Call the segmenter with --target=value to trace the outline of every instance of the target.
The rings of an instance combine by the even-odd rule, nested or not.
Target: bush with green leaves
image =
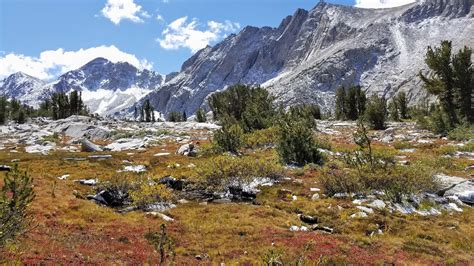
[[[249,156],[238,157],[223,155],[209,159],[202,163],[197,165],[195,172],[195,176],[191,177],[192,180],[205,189],[209,189],[213,191],[218,190],[223,190],[232,183],[241,185],[251,183],[256,177],[264,177],[276,180],[277,179],[283,176],[283,169],[276,160],[272,160],[249,157]]]
[[[200,123],[204,123],[207,122],[206,112],[205,112],[203,108],[199,108],[196,112],[196,122]]]
[[[238,123],[232,122],[231,123],[232,119],[227,119],[222,125],[221,129],[215,132],[213,142],[223,151],[234,153],[238,153],[243,143],[243,138],[244,132]]]
[[[173,111],[168,114],[168,117],[167,121],[172,122],[182,122],[186,121],[185,114],[186,113],[184,113]]]
[[[363,124],[360,124],[358,130],[354,135],[354,140],[359,147],[356,151],[346,153],[344,156],[344,165],[333,165],[325,170],[320,178],[320,181],[328,195],[333,195],[337,193],[363,193],[376,190],[384,192],[386,198],[394,202],[400,202],[408,196],[424,191],[435,192],[438,185],[433,177],[435,172],[433,166],[425,162],[416,162],[406,166],[396,164],[393,155],[389,150],[374,150],[371,144],[371,141]]]
[[[287,164],[294,164],[299,166],[303,166],[310,163],[321,164],[323,163],[323,155],[319,152],[317,143],[314,137],[312,126],[314,122],[307,122],[309,121],[307,117],[300,117],[296,116],[291,111],[286,114],[282,115],[279,122],[279,139],[277,149],[279,155],[282,161]]]
[[[25,232],[25,231],[29,226],[31,221],[27,212],[27,208],[34,199],[35,196],[32,185],[32,180],[26,172],[22,172],[18,168],[16,164],[10,172],[6,173],[3,184],[4,184],[0,192],[0,246],[2,246],[8,241]]]
[[[381,130],[385,129],[385,123],[387,119],[387,111],[386,100],[382,97],[376,96],[378,95],[374,95],[369,99],[364,115],[364,120],[369,123],[371,128],[377,130]]]
[[[336,109],[335,113],[336,119],[341,120],[357,120],[364,113],[366,106],[366,95],[360,86],[352,86],[347,89],[343,87],[338,88],[336,92]]]
[[[230,118],[239,123],[241,128],[246,132],[250,132],[254,130],[264,129],[271,126],[276,112],[273,103],[274,98],[270,95],[268,91],[260,87],[251,87],[243,85],[235,85],[224,91],[212,94],[209,99],[209,105],[213,113],[214,119],[219,121]]]

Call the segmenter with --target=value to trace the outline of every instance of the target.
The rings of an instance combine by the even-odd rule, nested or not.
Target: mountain
[[[246,27],[238,34],[231,35],[217,45],[200,50],[183,64],[180,72],[142,100],[149,99],[156,110],[166,114],[172,111],[186,111],[189,115],[205,104],[206,97],[215,92],[237,83],[253,85],[262,85],[277,97],[277,101],[286,105],[307,102],[318,103],[326,110],[330,110],[334,103],[334,93],[337,87],[344,85],[361,84],[370,95],[376,93],[390,98],[399,91],[406,91],[411,102],[425,98],[417,73],[425,67],[424,58],[427,45],[439,45],[441,40],[452,40],[456,49],[464,45],[474,47],[474,35],[473,0],[426,0],[400,7],[385,9],[365,9],[329,4],[322,1],[309,11],[299,9],[291,16],[286,17],[277,28],[263,27],[264,28]]]
[[[118,111],[130,107],[143,97],[155,89],[161,86],[164,80],[163,76],[155,72],[147,70],[140,70],[126,62],[113,63],[103,58],[96,58],[80,68],[66,73],[60,76],[57,81],[50,84],[53,91],[57,91],[68,92],[72,90],[81,91],[84,102],[93,113],[97,113],[101,115],[111,115]]]
[[[18,72],[9,76],[0,82],[0,95],[5,96],[9,98],[13,98],[20,99],[24,103],[33,106],[37,106],[39,102],[46,98],[49,94],[45,91],[40,89],[46,85],[46,82],[39,79],[26,74],[22,72]]]
[[[155,72],[147,70],[140,70],[128,63],[124,62],[113,63],[106,59],[102,58],[96,58],[80,68],[76,70],[70,71],[62,75],[55,81],[48,83],[22,73],[17,73],[10,76],[0,83],[0,91],[10,97],[14,97],[26,104],[37,107],[41,102],[53,92],[69,92],[73,90],[81,91],[84,102],[89,108],[92,113],[96,113],[104,116],[113,114],[125,108],[129,108],[139,100],[155,89],[161,86],[164,81],[165,77]]]

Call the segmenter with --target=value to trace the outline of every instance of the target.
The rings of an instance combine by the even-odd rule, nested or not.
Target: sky
[[[141,69],[149,69],[164,74],[180,70],[182,63],[200,49],[217,43],[230,34],[237,33],[248,25],[277,27],[283,18],[294,13],[297,8],[312,9],[320,0],[0,0],[0,79],[19,71],[46,80],[50,80],[65,72],[78,68],[96,57],[104,57],[113,62],[126,61]],[[326,0],[326,2],[368,8],[381,8],[397,6],[410,3],[415,0]]]

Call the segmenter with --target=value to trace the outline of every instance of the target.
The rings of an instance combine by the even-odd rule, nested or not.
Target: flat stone
[[[97,179],[80,179],[82,180],[78,180],[74,181],[82,185],[94,186],[97,185],[98,181]]]
[[[358,212],[356,213],[351,215],[350,218],[366,218],[368,216],[367,213],[363,212]]]
[[[380,209],[380,210],[385,208],[386,207],[386,203],[384,201],[380,200],[375,200],[370,203],[366,205],[372,208]]]
[[[370,207],[360,206],[356,206],[356,208],[368,214],[372,214],[374,213],[373,209],[369,208]]]

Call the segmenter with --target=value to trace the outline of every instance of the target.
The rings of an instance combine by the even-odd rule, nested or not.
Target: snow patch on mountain
[[[109,116],[123,109],[126,109],[131,107],[138,101],[152,91],[151,89],[145,89],[137,87],[133,87],[128,89],[122,90],[118,90],[114,91],[103,89],[99,89],[94,91],[86,89],[82,90],[82,98],[84,102],[88,107],[91,113],[95,113],[104,116]]]

